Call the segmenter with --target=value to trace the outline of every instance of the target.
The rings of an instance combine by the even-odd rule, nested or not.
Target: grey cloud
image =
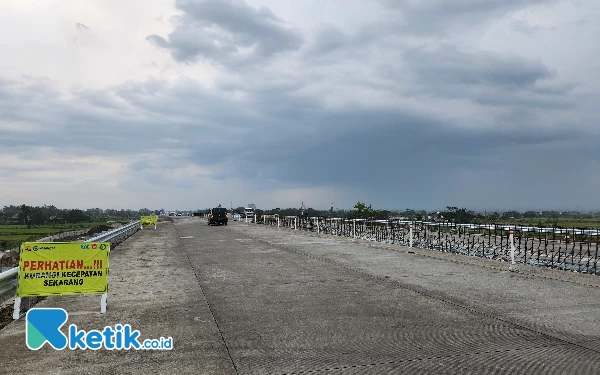
[[[149,35],[146,39],[159,47],[169,49],[174,59],[184,62],[192,62],[199,58],[225,65],[250,64],[267,60],[277,54],[289,51],[295,51],[302,45],[303,39],[301,34],[287,25],[267,8],[254,9],[243,0],[176,0],[176,6],[185,13],[179,18],[174,31],[166,38],[156,35]]]
[[[488,52],[466,53],[451,47],[443,47],[435,51],[427,51],[423,49],[413,49],[404,54],[403,60],[414,73],[419,81],[431,81],[441,84],[465,85],[469,86],[476,85],[512,86],[517,87],[530,86],[541,80],[553,77],[551,72],[543,63],[528,60],[514,56],[504,56]]]
[[[403,32],[418,34],[429,34],[446,33],[453,28],[471,28],[475,25],[484,23],[493,18],[497,18],[509,13],[532,5],[557,2],[559,0],[425,0],[413,1],[379,0],[387,9],[395,11],[401,16],[400,20],[396,23]]]
[[[170,47],[169,43],[166,39],[161,36],[157,35],[150,35],[146,37],[146,39],[155,45],[162,48],[168,48]]]
[[[79,97],[71,101],[48,98],[37,107],[44,120],[39,122],[48,131],[19,138],[13,134],[3,134],[0,144],[10,149],[10,144],[57,147],[64,155],[117,154],[126,158],[148,152],[161,153],[162,158],[134,163],[129,173],[137,179],[164,186],[187,186],[183,176],[174,183],[164,177],[164,172],[189,164],[209,168],[213,179],[240,178],[270,188],[334,186],[352,199],[365,200],[381,207],[442,207],[450,202],[476,208],[489,206],[490,193],[498,206],[512,207],[529,202],[540,205],[553,194],[571,190],[569,180],[553,179],[557,166],[580,176],[580,183],[586,183],[592,157],[599,157],[595,142],[583,130],[571,129],[566,134],[563,127],[541,131],[530,127],[465,129],[447,119],[429,114],[390,109],[371,110],[364,108],[333,110],[325,108],[316,100],[297,95],[298,84],[274,82],[264,86],[245,84],[224,86],[231,90],[240,89],[249,91],[252,100],[240,104],[192,82],[182,82],[173,85],[160,81],[128,83],[105,90],[79,92],[85,103]],[[1,103],[6,103],[5,112],[18,118],[31,110],[31,102],[18,110],[10,96],[35,84],[0,83]],[[117,100],[132,109],[122,112],[119,106],[103,106],[109,100]],[[260,115],[256,117],[245,115],[246,106],[256,109]],[[134,189],[129,181],[120,181],[120,187]],[[163,142],[168,138],[181,139],[177,144]],[[528,121],[536,121],[535,113],[529,113]],[[516,201],[512,196],[516,191],[523,196]],[[62,117],[58,117],[50,108],[58,108]],[[550,178],[554,183],[549,187],[545,186]]]
[[[421,118],[393,112],[373,113],[354,111],[341,116],[337,120],[347,121],[351,118],[358,123],[371,124],[358,131],[339,133],[325,131],[320,136],[305,142],[299,140],[287,142],[276,147],[260,147],[237,161],[232,170],[248,178],[258,178],[279,182],[283,186],[308,187],[318,185],[343,186],[366,192],[373,203],[385,207],[443,207],[445,203],[458,201],[469,207],[489,207],[493,200],[495,207],[520,207],[560,196],[570,183],[564,180],[553,180],[552,186],[546,186],[545,181],[552,176],[557,166],[564,167],[570,164],[581,174],[589,162],[578,162],[573,148],[595,150],[594,142],[585,138],[585,134],[574,132],[567,136],[558,130],[542,133],[524,128],[514,131],[450,129],[445,123],[426,117]],[[584,173],[579,175],[583,182],[590,179]],[[460,188],[475,193],[473,199]],[[323,122],[336,120],[337,116],[333,115]],[[565,200],[574,201],[563,196]]]
[[[240,178],[245,182],[235,193],[243,197],[255,186],[267,193],[279,188],[331,187],[347,201],[335,205],[350,207],[357,199],[385,208],[439,208],[450,204],[476,208],[547,208],[559,200],[562,205],[573,205],[595,199],[599,171],[595,106],[598,97],[582,96],[576,84],[562,82],[545,62],[487,52],[467,51],[449,46],[408,49],[402,27],[391,15],[380,30],[370,25],[345,32],[334,26],[321,26],[299,60],[290,61],[294,69],[259,69],[224,80],[218,79],[210,89],[186,77],[174,82],[153,79],[94,90],[80,90],[63,97],[51,81],[31,78],[0,82],[0,111],[5,119],[36,122],[43,130],[34,134],[2,133],[0,145],[7,152],[27,152],[38,146],[51,147],[74,159],[82,155],[118,155],[127,161],[136,160],[118,185],[125,190],[139,189],[139,180],[146,186],[186,187],[197,197],[193,181]],[[178,2],[183,13],[171,35],[147,37],[158,47],[167,48],[178,61],[192,62],[197,58],[228,65],[267,60],[281,52],[298,49],[300,44],[282,43],[289,38],[301,42],[302,38],[266,9],[254,9],[241,2]],[[528,2],[508,1],[506,6],[493,1],[491,13],[481,9],[471,12],[487,17],[521,7]],[[254,46],[254,54],[242,58],[238,47]],[[438,11],[408,7],[418,16]],[[454,25],[450,14],[441,23]],[[566,169],[578,182],[563,177]],[[186,166],[185,173],[168,173]],[[468,108],[453,108],[456,102]]]
[[[78,31],[85,32],[87,32],[91,29],[88,26],[82,23],[76,23],[76,27]]]
[[[352,41],[348,36],[343,33],[340,29],[333,25],[321,25],[314,33],[313,37],[314,41],[307,51],[307,55],[312,57],[331,53],[341,48],[347,47]]]
[[[532,34],[539,31],[557,31],[556,27],[549,27],[535,26],[524,20],[516,20],[511,23],[511,26],[513,30],[526,34]]]
[[[577,85],[573,83],[552,83],[557,74],[540,61],[526,59],[516,56],[481,51],[465,52],[451,46],[442,46],[434,49],[411,49],[406,51],[401,60],[404,68],[397,73],[391,64],[385,64],[382,70],[392,77],[396,74],[404,74],[404,81],[410,81],[413,85],[404,92],[419,96],[424,94],[442,98],[464,98],[481,105],[510,108],[525,108],[530,110],[543,109],[563,110],[575,107],[578,100],[570,94]]]

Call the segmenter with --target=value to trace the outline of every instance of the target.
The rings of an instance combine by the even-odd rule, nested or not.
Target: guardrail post
[[[257,216],[258,215],[254,214],[254,223],[257,224]]]
[[[409,247],[412,248],[413,246],[413,226],[414,225],[410,224],[409,229]]]
[[[16,296],[18,297],[15,297],[13,315],[13,320],[18,320],[20,316],[20,313],[21,297]]]
[[[107,293],[105,293],[101,295],[101,314],[102,314],[106,313],[107,299]]]
[[[277,218],[277,226],[279,229],[280,225],[280,221],[278,216]]]
[[[320,234],[319,219],[320,218],[316,217],[317,233]]]
[[[294,220],[294,230],[297,230],[297,217],[295,217]]]
[[[509,233],[509,238],[511,249],[511,264],[509,267],[509,271],[513,272],[516,271],[515,253],[514,238],[514,233],[512,229],[511,229]]]
[[[353,238],[356,238],[356,219],[351,220],[353,221]]]

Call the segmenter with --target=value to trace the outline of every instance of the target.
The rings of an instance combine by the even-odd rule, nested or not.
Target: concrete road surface
[[[101,329],[105,326],[128,322],[146,338],[173,336],[173,351],[55,351],[47,346],[35,352],[25,347],[24,322],[19,320],[0,331],[0,362],[4,373],[165,374],[569,374],[600,374],[600,283],[596,277],[522,266],[519,273],[510,273],[506,263],[324,235],[232,222],[227,226],[207,227],[205,219],[189,217],[159,223],[157,230],[146,228],[112,251],[108,313],[99,315],[99,296],[57,297],[45,299],[38,307],[63,306],[70,314],[68,324],[75,323],[82,329]]]

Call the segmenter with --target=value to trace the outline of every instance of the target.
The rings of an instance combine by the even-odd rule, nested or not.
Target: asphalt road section
[[[23,319],[0,330],[0,362],[4,373],[85,374],[445,374],[600,374],[600,283],[598,277],[522,266],[519,273],[509,273],[507,263],[424,250],[257,225],[232,222],[227,226],[208,226],[205,218],[186,217],[160,223],[157,230],[146,228],[112,251],[108,312],[99,315],[99,296],[56,297],[43,300],[38,307],[65,307],[70,315],[68,324],[75,323],[82,329],[101,329],[107,325],[130,323],[145,338],[174,337],[173,351],[56,351],[46,346],[35,352],[25,347]]]

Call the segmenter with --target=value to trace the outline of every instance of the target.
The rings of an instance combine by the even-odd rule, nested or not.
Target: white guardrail
[[[104,232],[86,240],[83,242],[110,242],[111,249],[119,243],[141,229],[139,219],[130,223],[109,231]],[[18,267],[14,267],[4,272],[0,273],[0,303],[3,303],[13,297],[16,289],[18,277]]]

